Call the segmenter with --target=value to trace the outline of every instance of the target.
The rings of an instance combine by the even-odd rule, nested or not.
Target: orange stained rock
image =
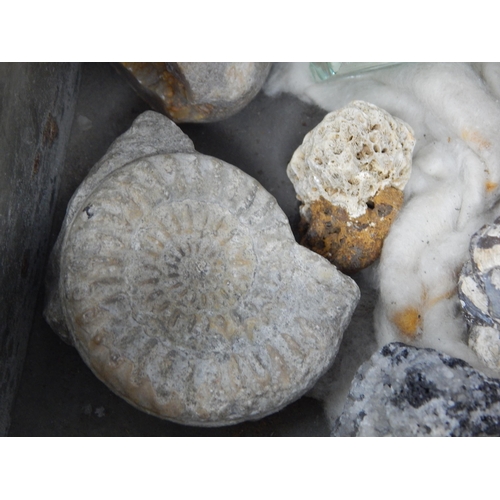
[[[379,191],[367,204],[366,214],[352,219],[344,208],[333,205],[322,197],[318,200],[313,201],[310,206],[311,215],[310,222],[302,218],[301,225],[301,231],[302,235],[301,244],[307,247],[326,258],[345,274],[353,274],[373,263],[380,255],[384,240],[403,203],[403,192],[393,187],[389,187]]]
[[[421,324],[421,316],[420,311],[416,308],[411,306],[406,308],[395,313],[392,319],[393,322],[396,326],[401,334],[406,337],[413,340],[417,336],[418,330]]]
[[[122,74],[124,74],[139,94],[143,96],[155,110],[165,114],[175,122],[196,121],[202,121],[212,113],[213,105],[206,103],[192,104],[192,93],[189,84],[183,76],[181,71],[176,63],[155,62],[144,63],[123,62],[116,66]]]

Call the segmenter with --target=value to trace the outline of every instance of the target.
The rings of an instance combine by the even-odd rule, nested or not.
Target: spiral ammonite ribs
[[[295,243],[288,221],[274,199],[256,181],[229,164],[195,153],[179,153],[141,158],[113,171],[87,196],[67,229],[62,243],[60,285],[64,317],[81,356],[98,377],[124,399],[144,411],[179,423],[204,426],[225,425],[262,417],[277,410],[304,394],[331,364],[360,294],[355,284],[326,261]]]

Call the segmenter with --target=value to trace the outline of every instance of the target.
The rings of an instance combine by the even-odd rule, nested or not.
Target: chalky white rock
[[[403,191],[411,172],[412,152],[416,142],[410,126],[377,106],[363,101],[353,101],[341,109],[328,113],[320,123],[306,135],[302,144],[295,152],[287,168],[287,173],[294,186],[298,198],[302,203],[300,208],[302,217],[309,218],[309,209],[311,202],[322,197],[332,205],[340,206],[346,210],[352,219],[364,214],[367,209],[367,202],[375,196],[377,192],[391,186]]]
[[[226,425],[271,414],[304,394],[331,365],[359,297],[359,287],[322,258],[296,243],[287,219],[274,198],[253,178],[223,161],[196,153],[185,137],[167,118],[149,111],[137,119],[130,132],[119,138],[71,201],[67,218],[52,256],[46,319],[64,338],[73,343],[88,366],[114,392],[143,411],[179,423],[203,426]],[[173,135],[178,139],[167,144],[160,137]]]

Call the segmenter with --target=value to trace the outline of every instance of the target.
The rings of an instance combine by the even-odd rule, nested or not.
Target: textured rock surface
[[[310,206],[310,221],[301,218],[302,244],[328,259],[342,271],[349,274],[354,273],[365,268],[374,262],[380,255],[384,239],[388,232],[403,203],[403,192],[393,187],[389,187],[378,192],[367,204],[367,210],[365,214],[352,220],[344,208],[330,204],[323,198],[312,202]]]
[[[500,217],[492,223],[484,226],[472,236],[469,250],[470,260],[464,265],[459,281],[458,292],[460,301],[469,329],[469,345],[483,362],[492,369],[500,370]]]
[[[164,113],[176,122],[210,122],[224,119],[238,112],[252,100],[261,88],[270,70],[271,64],[242,62],[238,63],[186,62],[176,63],[122,63],[116,66],[129,80],[137,91],[158,111]]]
[[[500,380],[486,377],[465,362],[430,349],[420,349],[399,343],[393,343],[385,346],[359,369],[355,377],[343,412],[333,427],[332,436],[500,436]]]
[[[194,152],[193,142],[173,123],[169,119],[164,119],[155,112],[145,112],[133,123],[129,130],[115,140],[101,160],[94,166],[73,195],[68,206],[60,234],[52,251],[49,260],[46,277],[46,306],[44,315],[51,326],[68,344],[72,342],[63,313],[59,294],[60,258],[63,236],[84,202],[91,193],[109,173],[139,157],[155,154],[183,152]]]
[[[146,412],[181,423],[196,425],[225,425],[248,419],[256,419],[280,409],[306,392],[332,363],[359,296],[359,288],[320,257],[296,244],[286,218],[274,199],[255,180],[229,164],[194,152],[182,137],[164,146],[161,136],[176,133],[168,119],[151,111],[138,118],[130,132],[119,138],[72,199],[64,226],[51,259],[50,298],[46,313],[47,320],[67,340],[73,343],[93,372],[117,394]],[[185,147],[187,152],[171,152]]]
[[[411,170],[411,157],[415,141],[411,128],[400,120],[374,105],[361,101],[354,101],[347,106],[328,114],[321,123],[306,135],[302,144],[295,152],[287,168],[287,173],[302,204],[300,210],[304,228],[303,244],[327,258],[345,272],[354,272],[366,267],[378,258],[385,237],[403,202],[402,190],[409,178]]]

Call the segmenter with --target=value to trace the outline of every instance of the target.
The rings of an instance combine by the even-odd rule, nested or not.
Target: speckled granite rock
[[[385,346],[368,361],[361,366],[355,377],[343,412],[333,427],[332,436],[500,436],[500,380],[486,377],[465,362],[430,349],[420,349],[400,343],[392,343]]]
[[[117,140],[72,198],[59,239],[51,257],[46,318],[52,328],[75,347],[96,376],[113,391],[138,408],[156,416],[184,424],[204,426],[226,425],[262,417],[278,410],[302,396],[332,364],[359,297],[358,285],[317,255],[296,243],[285,215],[272,197],[257,181],[232,165],[194,151],[190,142],[169,119],[152,111],[139,116],[128,132]]]
[[[327,114],[321,123],[306,135],[302,144],[295,152],[287,168],[287,173],[302,204],[300,210],[304,233],[302,244],[327,258],[345,273],[353,273],[367,267],[379,257],[384,239],[403,203],[403,189],[410,176],[412,152],[415,144],[414,132],[407,124],[374,105],[361,101],[353,101],[344,108]]]
[[[271,68],[271,63],[235,62],[228,63],[204,62],[175,62],[173,63],[121,63],[116,66],[119,71],[126,76],[138,93],[156,110],[165,114],[176,122],[211,122],[224,119],[238,112],[252,100],[261,88]]]
[[[459,281],[458,292],[460,301],[469,329],[469,345],[486,365],[496,370],[500,370],[500,218],[496,218],[493,224],[487,224],[472,236],[469,249],[470,258],[462,270]]]

